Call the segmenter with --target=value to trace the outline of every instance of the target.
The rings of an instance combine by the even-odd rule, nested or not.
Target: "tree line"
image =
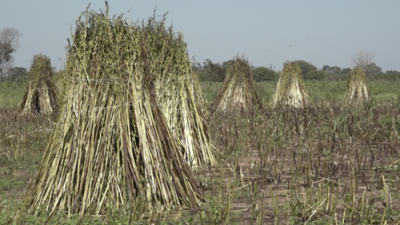
[[[317,68],[312,64],[302,60],[298,60],[297,62],[300,66],[302,75],[305,80],[319,80],[336,81],[347,80],[347,76],[351,69],[352,68],[341,68],[337,66],[333,66],[325,65],[320,69]],[[197,62],[192,63],[192,70],[199,78],[203,82],[223,82],[226,76],[227,70],[232,60],[225,61],[222,63],[215,63],[208,59],[207,59],[201,64]],[[271,81],[277,82],[279,78],[280,73],[279,71],[275,71],[270,67],[258,66],[260,67],[251,66],[251,68],[254,82]],[[375,69],[366,74],[369,80],[389,80],[393,81],[400,80],[400,71],[390,70],[383,72],[380,67],[374,64],[372,65]],[[13,67],[8,69],[8,76],[1,79],[0,80],[9,80],[23,82],[27,79],[29,72],[26,68],[20,67]],[[59,71],[53,66],[53,74],[57,75]]]
[[[323,80],[334,81],[347,80],[347,76],[351,69],[350,67],[346,68],[341,68],[337,66],[333,66],[325,65],[319,69],[310,63],[303,60],[294,61],[298,63],[301,69],[301,73],[305,81],[306,80]],[[219,62],[214,63],[209,59],[207,59],[201,64],[197,62],[192,63],[192,71],[199,77],[201,81],[216,82],[223,82],[226,76],[227,70],[232,60],[225,61],[221,63]],[[400,79],[400,71],[390,70],[383,72],[381,67],[377,66],[374,62],[371,62],[366,64],[363,69],[369,80],[396,80]],[[262,66],[258,67],[252,66],[251,67],[254,82],[269,81],[278,81],[280,72],[278,71],[274,71],[271,66],[269,68]],[[363,67],[359,62],[353,62],[354,66]]]

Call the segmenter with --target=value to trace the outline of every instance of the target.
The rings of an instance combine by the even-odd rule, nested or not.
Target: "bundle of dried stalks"
[[[210,108],[211,113],[217,112],[236,111],[243,111],[251,110],[255,107],[261,108],[262,104],[259,98],[255,89],[252,77],[251,69],[248,60],[243,57],[237,57],[233,59],[230,66],[227,71],[227,75],[225,79],[224,83],[217,96]]]
[[[51,213],[80,214],[103,214],[109,209],[127,209],[135,207],[135,201],[141,197],[147,198],[148,206],[160,210],[168,209],[179,206],[197,207],[202,199],[189,167],[182,157],[183,148],[178,140],[171,134],[163,113],[159,107],[154,84],[155,77],[152,65],[149,37],[138,24],[128,24],[122,15],[111,19],[107,16],[109,12],[108,6],[104,13],[98,13],[87,9],[77,20],[76,29],[68,48],[65,78],[69,83],[64,98],[57,125],[55,126],[36,176],[30,186],[26,196],[26,206],[37,214],[39,205]]]
[[[65,78],[65,70],[61,70],[59,71],[53,75],[53,80],[52,78],[54,85],[55,83],[57,95],[59,96],[59,99],[61,99],[63,95],[64,91],[65,86],[66,87],[68,82],[67,81]]]
[[[147,21],[147,23],[143,23],[142,31],[148,38],[151,66],[151,70],[156,79],[156,86],[158,101],[167,120],[168,125],[175,137],[179,139],[184,147],[183,155],[185,159],[191,167],[195,167],[207,164],[215,164],[214,149],[207,130],[207,124],[202,112],[201,103],[198,98],[201,93],[197,93],[193,87],[191,65],[182,33],[177,33],[173,31],[172,27],[165,28],[165,14],[163,19],[157,22],[154,16]]]
[[[203,92],[201,85],[199,76],[196,74],[192,72],[191,81],[193,92],[194,92],[196,101],[197,101],[203,115],[208,121],[210,114],[207,108],[207,99],[204,97]]]
[[[343,104],[346,106],[352,106],[363,105],[364,103],[372,100],[372,98],[369,92],[367,81],[366,77],[362,69],[358,67],[355,67],[348,75],[347,90],[344,97]]]
[[[53,75],[51,65],[51,59],[44,55],[40,54],[34,56],[29,74],[29,79],[23,99],[21,105],[22,114],[49,114],[56,113],[58,108],[57,104],[58,100],[56,88],[52,80]]]
[[[306,91],[301,73],[301,69],[299,65],[295,62],[285,62],[284,65],[283,71],[281,72],[280,77],[278,81],[276,91],[272,97],[270,104],[272,108],[288,107],[291,108],[305,108],[311,106],[312,104],[311,98],[309,96]]]

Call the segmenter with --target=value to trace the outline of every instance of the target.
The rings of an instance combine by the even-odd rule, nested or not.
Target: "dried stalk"
[[[54,129],[37,173],[27,193],[25,202],[30,211],[39,213],[39,205],[51,213],[78,214],[102,214],[111,208],[124,209],[134,207],[135,199],[146,195],[149,207],[153,207],[158,211],[180,206],[197,207],[202,199],[189,167],[181,155],[185,148],[172,134],[157,99],[155,84],[156,75],[152,69],[153,57],[149,51],[151,43],[143,27],[136,23],[128,24],[122,16],[108,18],[109,8],[103,14],[87,10],[77,20],[76,29],[68,48],[65,78],[68,82],[58,122]]]
[[[243,56],[234,58],[229,68],[228,69],[226,78],[222,87],[217,96],[210,109],[211,113],[217,112],[236,111],[246,111],[251,110],[255,107],[261,108],[262,104],[259,98],[255,89],[252,77],[250,66],[247,60]]]
[[[301,75],[301,69],[299,65],[295,62],[285,62],[283,71],[282,71],[278,82],[276,91],[271,100],[270,105],[273,108],[281,107],[300,108],[300,109],[308,107],[312,105],[312,102],[305,88],[303,79]]]

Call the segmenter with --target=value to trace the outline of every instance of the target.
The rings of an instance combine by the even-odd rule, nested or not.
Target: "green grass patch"
[[[0,108],[4,108],[17,107],[22,101],[25,92],[26,84],[26,80],[18,81],[13,81],[5,80],[7,81],[0,82]]]

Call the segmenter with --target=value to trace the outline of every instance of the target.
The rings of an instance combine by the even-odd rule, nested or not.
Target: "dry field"
[[[204,194],[204,203],[200,209],[184,209],[158,214],[146,211],[141,203],[130,209],[131,215],[125,215],[116,210],[106,215],[81,219],[77,217],[65,218],[61,216],[53,216],[48,223],[71,224],[79,222],[83,224],[125,224],[129,222],[145,224],[342,224],[395,224],[400,221],[399,156],[400,108],[397,104],[383,103],[382,104],[366,105],[364,109],[344,108],[322,105],[306,110],[276,110],[266,109],[244,114],[237,113],[215,114],[210,120],[210,134],[218,151],[219,165],[214,167],[204,167],[195,171],[195,177]],[[4,108],[0,110],[0,203],[1,223],[5,223],[17,208],[21,207],[24,194],[39,164],[55,119],[42,116],[20,116],[15,108],[10,109]],[[22,217],[26,224],[42,224],[49,219],[44,211],[40,216],[26,215]]]

